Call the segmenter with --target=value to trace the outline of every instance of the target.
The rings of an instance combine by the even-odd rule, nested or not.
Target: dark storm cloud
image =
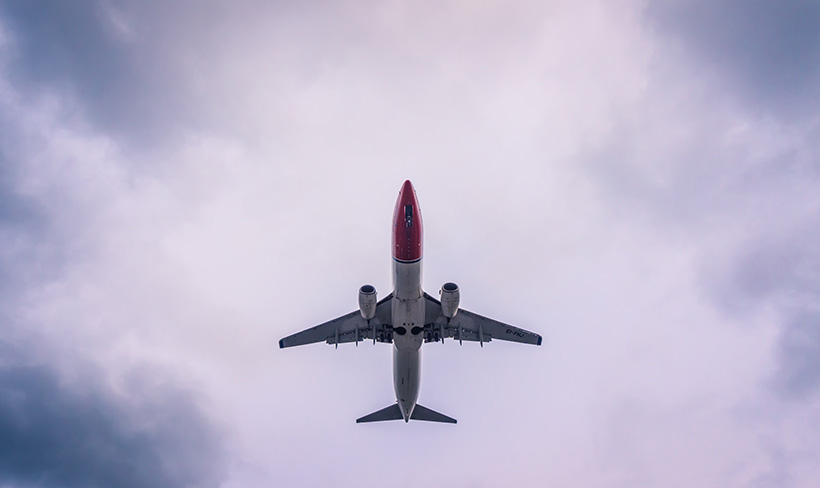
[[[164,382],[155,374],[148,374],[128,383],[126,394],[119,394],[104,388],[98,378],[88,375],[81,385],[64,383],[54,369],[44,365],[8,364],[4,361],[0,363],[0,485],[46,487],[153,487],[197,487],[218,486],[224,475],[219,435],[188,394]],[[3,344],[3,355],[7,360],[10,348]]]
[[[10,346],[22,337],[30,338],[43,324],[26,322],[31,292],[35,293],[61,277],[79,248],[88,249],[83,237],[90,231],[80,223],[89,221],[87,211],[54,188],[34,190],[25,169],[33,154],[18,146],[20,140],[39,142],[39,138],[15,127],[7,117],[0,116],[0,283],[0,486],[49,487],[155,487],[218,486],[222,476],[222,452],[217,431],[194,401],[195,396],[172,382],[160,371],[145,373],[128,381],[124,393],[118,393],[106,386],[103,378],[88,365],[70,366],[84,371],[82,381],[64,382],[58,366],[47,363],[31,364],[38,348]],[[38,344],[63,344],[65,337],[42,336]],[[70,334],[82,337],[83,324],[74,324]]]
[[[815,0],[789,0],[778,2],[763,0],[697,0],[652,3],[648,10],[649,16],[660,34],[681,41],[700,63],[727,77],[731,88],[727,94],[739,94],[754,107],[760,106],[770,110],[808,109],[803,113],[810,113],[818,107],[817,96],[820,83],[820,3]]]
[[[11,53],[7,76],[21,95],[30,97],[46,91],[71,95],[79,101],[79,108],[99,130],[127,143],[137,140],[158,142],[180,117],[184,117],[184,92],[174,81],[175,72],[163,63],[162,52],[155,49],[162,36],[149,30],[139,32],[143,39],[131,40],[126,33],[120,32],[101,2],[65,2],[57,0],[41,0],[32,2],[3,2],[0,6],[0,13],[9,32]]]

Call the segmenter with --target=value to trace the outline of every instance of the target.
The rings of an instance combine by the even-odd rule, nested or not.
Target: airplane
[[[394,420],[413,420],[439,422],[456,424],[457,420],[417,404],[420,386],[420,354],[422,344],[432,342],[444,342],[445,338],[452,338],[461,344],[465,341],[479,342],[480,346],[495,339],[541,346],[542,337],[538,334],[500,322],[460,308],[460,289],[454,282],[445,283],[439,291],[440,300],[428,295],[421,287],[423,245],[423,226],[416,192],[411,182],[407,179],[399,192],[393,215],[392,246],[392,261],[393,292],[377,301],[376,289],[367,283],[359,288],[359,309],[324,323],[286,337],[279,341],[280,349],[324,341],[328,344],[355,343],[366,340],[393,345],[393,380],[396,403],[355,420],[360,423]]]

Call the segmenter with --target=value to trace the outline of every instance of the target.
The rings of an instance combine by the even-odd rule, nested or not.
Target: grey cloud
[[[125,143],[162,142],[165,134],[173,129],[175,121],[185,116],[184,92],[175,81],[172,66],[164,66],[159,51],[154,50],[152,31],[140,32],[146,39],[130,40],[118,35],[101,2],[66,2],[45,0],[34,2],[3,2],[0,12],[12,38],[8,77],[21,95],[30,97],[46,91],[71,94],[81,102],[79,107],[96,127]]]
[[[8,161],[0,149],[0,229],[40,220],[40,213],[36,203],[32,199],[20,194],[16,187],[17,178],[13,173],[15,168]]]
[[[738,93],[753,107],[761,106],[768,110],[791,113],[795,110],[802,110],[811,115],[817,108],[817,88],[820,84],[820,3],[812,0],[791,0],[780,2],[761,0],[720,0],[653,2],[648,9],[648,16],[660,34],[679,41],[703,64],[716,72],[727,76],[729,87],[727,94]]]
[[[21,96],[35,97],[45,92],[57,92],[62,99],[71,99],[84,121],[88,121],[97,132],[113,138],[130,155],[150,150],[150,156],[139,159],[141,164],[150,165],[153,158],[191,132],[235,135],[246,122],[248,112],[259,110],[260,96],[236,92],[244,81],[233,77],[232,69],[254,80],[274,72],[263,98],[276,95],[292,81],[301,87],[322,76],[328,64],[335,65],[347,55],[346,41],[362,36],[362,21],[347,9],[334,6],[311,7],[291,2],[260,2],[255,0],[227,3],[215,0],[170,2],[127,0],[119,2],[62,2],[58,0],[43,0],[35,2],[0,2],[0,18],[9,38],[7,76]],[[265,109],[290,116],[289,109],[269,105]],[[377,66],[396,62],[391,55],[376,62]],[[236,59],[249,64],[231,65]]]
[[[820,310],[801,310],[787,323],[779,344],[780,368],[776,379],[778,388],[789,396],[799,398],[815,393],[820,389]]]
[[[788,232],[773,225],[768,235],[751,237],[727,263],[709,261],[704,267],[704,281],[723,308],[734,316],[744,318],[761,312],[765,305],[775,305],[783,318],[778,346],[778,367],[774,380],[777,390],[788,397],[804,397],[820,390],[820,314],[817,310],[817,299],[820,295],[820,256],[816,244],[820,239],[820,228],[816,219],[807,219],[797,231]]]
[[[800,397],[817,392],[820,387],[820,313],[816,309],[817,298],[820,294],[820,254],[815,245],[820,239],[816,222],[810,220],[803,230],[793,233],[784,233],[775,239],[760,238],[736,259],[729,263],[728,270],[718,273],[716,293],[724,307],[741,316],[757,313],[761,310],[760,304],[776,304],[785,318],[779,342],[778,367],[774,381],[779,391],[788,397]]]
[[[685,128],[679,137],[664,137],[651,126],[638,121],[639,127],[618,127],[606,142],[590,150],[584,162],[602,193],[609,209],[620,218],[641,222],[666,241],[694,251],[700,290],[729,319],[742,324],[766,310],[775,310],[782,319],[780,325],[778,368],[773,379],[779,393],[789,397],[815,393],[820,385],[820,362],[809,360],[820,354],[820,336],[813,334],[810,324],[820,291],[820,221],[816,210],[816,188],[820,182],[816,157],[819,147],[807,128],[812,124],[784,125],[797,128],[792,136],[781,126],[768,126],[751,119],[748,132],[734,140],[726,122],[738,120],[724,115],[725,105],[715,105],[715,114],[698,114],[678,100],[676,113],[660,113],[660,119],[679,117]]]
[[[665,135],[656,133],[655,125],[641,121],[635,126],[630,122],[618,121],[611,136],[597,145],[590,145],[581,161],[595,182],[603,192],[610,208],[629,217],[648,221],[656,231],[668,233],[670,238],[675,238],[675,232],[708,226],[724,211],[732,195],[721,189],[727,179],[725,162],[731,160],[729,152],[706,133],[695,130],[684,140],[668,139],[661,147],[654,140],[664,140]],[[678,116],[678,114],[665,113],[655,115],[661,118]],[[648,120],[657,121],[651,115]]]
[[[709,261],[704,272],[712,286],[712,290],[726,309],[741,314],[745,311],[750,314],[759,311],[758,303],[777,303],[802,308],[811,305],[820,294],[820,255],[815,244],[820,239],[819,220],[808,218],[795,230],[785,229],[773,222],[763,234],[754,234],[737,247],[730,258],[718,254]]]
[[[772,445],[769,457],[770,470],[762,474],[752,481],[751,486],[756,488],[783,487],[796,486],[790,474],[791,467],[789,464],[789,459],[782,449]]]
[[[18,364],[0,365],[0,484],[40,487],[197,487],[218,486],[224,476],[220,440],[216,430],[187,392],[165,382],[155,373],[145,375],[129,382],[126,394],[117,394],[105,388],[99,378],[90,374],[80,386],[61,381],[59,374],[50,366]]]
[[[385,160],[375,165],[387,179],[397,171],[388,168],[391,165],[425,178],[437,178],[440,184],[469,181],[469,184],[453,184],[458,195],[461,187],[487,185],[489,178],[498,178],[499,169],[513,172],[521,168],[523,175],[540,173],[523,165],[493,167],[490,171],[472,171],[469,165],[450,166],[448,159],[469,158],[459,146],[475,146],[475,137],[487,134],[472,123],[477,114],[505,114],[510,121],[523,117],[524,122],[498,122],[498,128],[523,129],[524,136],[480,144],[475,152],[506,153],[505,148],[528,139],[528,134],[551,133],[551,128],[564,125],[562,108],[543,114],[523,111],[524,105],[538,105],[541,92],[554,91],[557,96],[581,102],[591,91],[564,86],[560,73],[573,65],[593,64],[602,61],[594,56],[586,63],[574,63],[591,53],[577,49],[571,35],[568,41],[554,45],[556,50],[569,53],[559,58],[544,50],[544,60],[526,54],[539,54],[515,43],[505,44],[504,38],[526,38],[517,24],[499,23],[499,32],[471,30],[476,16],[471,7],[444,5],[445,10],[453,12],[438,18],[434,29],[419,21],[430,18],[430,9],[408,8],[400,2],[391,11],[368,17],[371,6],[352,7],[347,15],[366,19],[361,25],[388,16],[402,19],[402,34],[390,37],[394,29],[385,18],[386,25],[369,33],[343,16],[334,23],[324,21],[328,15],[323,6],[300,22],[268,20],[268,13],[220,1],[227,12],[214,23],[214,2],[113,2],[135,34],[133,38],[117,36],[105,15],[107,4],[93,2],[0,2],[2,20],[11,42],[2,48],[16,57],[5,68],[13,80],[13,89],[23,97],[58,90],[59,102],[67,101],[58,122],[79,120],[104,137],[115,135],[116,153],[124,155],[122,164],[128,172],[134,166],[172,160],[179,154],[157,145],[157,140],[173,139],[174,127],[182,126],[194,132],[210,122],[201,113],[225,114],[215,136],[227,137],[260,124],[264,136],[272,135],[274,140],[278,130],[290,130],[290,119],[268,124],[268,118],[253,119],[255,112],[304,111],[304,116],[324,121],[314,125],[295,122],[292,131],[315,147],[321,139],[334,157],[316,163],[309,173],[283,173],[281,177],[290,186],[319,197],[328,190],[324,187],[337,177],[373,187],[373,167],[334,146],[347,136],[337,128],[356,124],[377,126],[393,119],[382,117],[380,111],[400,114],[396,140],[400,142],[389,150],[362,149],[362,161]],[[195,371],[216,371],[220,373],[204,380],[216,401],[227,402],[241,412],[229,421],[238,424],[236,430],[248,455],[236,457],[241,467],[244,462],[259,463],[259,486],[269,486],[268,472],[273,478],[281,470],[304,475],[306,473],[299,461],[311,458],[325,461],[325,468],[307,473],[313,479],[331,479],[344,462],[332,454],[353,445],[369,445],[371,451],[380,451],[379,438],[366,431],[348,432],[350,425],[325,416],[340,435],[331,436],[335,440],[318,447],[305,440],[304,430],[292,429],[281,420],[288,417],[268,415],[270,408],[298,409],[298,401],[286,405],[275,396],[277,388],[259,388],[257,385],[274,385],[285,377],[279,368],[263,369],[259,381],[237,382],[231,389],[223,386],[246,369],[234,369],[225,362],[220,364],[202,343],[222,341],[224,332],[239,337],[255,333],[241,328],[242,313],[238,322],[199,331],[190,350],[176,351],[176,336],[187,338],[176,326],[155,335],[142,329],[140,317],[129,316],[128,303],[120,298],[133,290],[147,297],[156,296],[144,291],[156,284],[188,288],[200,276],[228,276],[208,272],[219,267],[208,266],[213,257],[229,257],[232,248],[191,246],[196,237],[220,233],[244,247],[243,235],[257,237],[242,226],[271,227],[271,219],[251,220],[257,207],[275,208],[283,199],[294,198],[285,191],[274,199],[238,198],[231,195],[246,187],[255,192],[256,185],[226,180],[214,192],[220,196],[203,209],[202,219],[178,220],[178,232],[164,232],[161,228],[147,229],[158,243],[175,242],[179,268],[170,269],[182,278],[169,284],[138,273],[129,276],[131,267],[117,267],[135,257],[128,248],[107,249],[101,243],[128,226],[129,208],[115,213],[116,225],[90,229],[94,210],[46,188],[32,200],[18,191],[14,171],[0,177],[7,210],[2,217],[13,223],[7,236],[24,245],[11,254],[0,241],[0,280],[12,280],[15,289],[36,291],[49,286],[48,276],[35,273],[31,269],[57,269],[64,260],[70,268],[73,248],[82,247],[81,263],[91,262],[93,272],[98,267],[112,268],[113,280],[85,274],[85,267],[62,284],[71,289],[91,281],[90,285],[104,291],[99,298],[90,297],[84,310],[88,315],[68,318],[77,321],[64,328],[41,324],[52,336],[49,341],[64,343],[71,350],[72,344],[65,341],[67,333],[83,338],[86,318],[91,323],[100,311],[103,317],[128,317],[120,330],[115,325],[103,333],[121,339],[134,341],[159,355],[174,355],[181,363],[195,361]],[[5,446],[8,439],[17,439],[18,445],[41,451],[44,457],[24,456],[26,450],[0,450],[0,484],[41,486],[150,486],[214,485],[221,479],[222,460],[215,431],[189,395],[173,385],[155,389],[149,386],[164,376],[156,371],[133,383],[124,397],[105,386],[92,374],[81,384],[64,382],[57,367],[22,363],[24,354],[7,354],[0,348],[0,446]],[[769,183],[777,180],[783,169],[771,172],[754,181],[755,175],[746,173],[747,181],[734,177],[743,170],[747,139],[727,148],[721,143],[732,120],[704,120],[713,117],[713,105],[690,100],[669,100],[684,91],[689,96],[689,85],[704,80],[692,80],[691,65],[658,84],[656,73],[649,73],[649,94],[636,92],[635,96],[647,96],[635,103],[614,104],[627,112],[625,124],[642,120],[623,129],[599,146],[588,171],[600,183],[600,201],[583,203],[613,211],[603,220],[584,223],[589,226],[601,224],[601,232],[625,230],[636,235],[635,245],[680,246],[685,259],[692,248],[709,245],[708,234],[735,220],[749,219],[742,201],[758,192],[768,192]],[[540,421],[508,436],[513,447],[518,446],[521,461],[564,452],[564,460],[544,468],[554,477],[557,465],[568,465],[566,479],[577,479],[590,471],[583,468],[595,464],[587,456],[598,457],[600,452],[588,448],[597,444],[593,436],[578,435],[577,425],[600,427],[589,417],[592,409],[577,408],[587,402],[583,383],[597,384],[596,381],[577,381],[599,373],[588,367],[589,373],[567,366],[561,358],[575,357],[563,355],[574,342],[552,340],[551,353],[541,355],[544,358],[559,358],[544,371],[554,371],[561,395],[551,395],[550,398],[570,398],[566,412],[579,412],[578,416],[563,424],[570,426],[563,437],[548,420],[557,416],[536,416]],[[709,290],[717,299],[736,293],[736,304],[769,301],[781,293],[776,291],[804,285],[796,271],[814,259],[811,249],[801,249],[797,257],[788,242],[773,242],[761,247],[750,240],[736,260],[736,249],[716,251],[727,257],[720,276],[708,276],[725,288]],[[767,96],[766,107],[780,104],[787,89],[743,77],[761,67],[733,58],[720,65],[696,49],[710,49],[705,41],[686,37],[691,34],[672,17],[662,18],[663,10],[655,10],[655,21],[672,24],[665,30],[685,39],[696,58],[702,54],[706,64],[738,83],[744,96],[754,96],[757,89]],[[817,348],[804,341],[806,320],[801,327],[783,323],[781,374],[784,391],[811,391],[818,377],[811,372],[818,365],[805,359]],[[256,303],[256,294],[242,298],[242,286],[223,295],[199,295],[197,290],[188,290],[180,303],[172,296],[167,303],[150,303],[158,315],[174,313],[173,317],[162,317],[161,324],[172,324],[180,314],[184,317],[198,317],[196,310],[204,305],[186,297],[214,296],[219,304]],[[587,7],[554,24],[544,22],[543,15],[531,15],[526,9],[519,12],[520,17],[532,17],[533,32],[554,27],[559,34],[545,39],[553,41],[560,33],[576,32],[580,21],[601,10]],[[575,298],[571,290],[576,282],[579,304],[589,302],[587,286],[598,287],[607,283],[601,269],[589,270],[581,266],[576,280],[561,288],[567,291],[570,306]],[[672,396],[651,389],[640,393],[659,403],[685,402],[687,409],[702,400],[700,386],[680,384],[683,394]],[[596,408],[609,409],[621,394],[618,383],[589,395]],[[540,151],[527,152],[536,147],[525,144],[502,157],[506,160],[546,161],[549,159]],[[0,321],[17,314],[22,302],[0,289]],[[279,104],[269,100],[261,105],[256,90],[269,90],[265,95],[287,97],[296,94],[314,102],[310,104]],[[297,149],[305,142],[284,142],[270,145],[287,155],[288,151],[301,156],[310,165],[319,153]],[[481,443],[473,443],[475,453],[463,449],[474,436],[462,428],[452,452],[462,452],[466,457],[481,455]],[[497,208],[509,207],[510,192],[524,193],[517,183],[499,186]],[[515,215],[527,217],[529,210],[553,201],[579,202],[559,189],[554,199],[520,200],[538,204]],[[295,265],[277,270],[269,282],[274,293],[279,276],[304,276],[307,272]],[[257,364],[261,357],[277,366],[277,355],[243,355],[235,365],[242,368]],[[466,98],[448,108],[447,101],[456,91],[451,88],[462,83],[466,91],[475,93],[476,100]],[[12,140],[35,147],[31,154],[39,156],[36,148],[44,145],[39,138],[24,140],[10,136],[0,126],[0,142]],[[584,335],[591,328],[558,327],[552,330],[574,330],[563,336],[578,340],[578,343],[588,343]],[[700,424],[683,424],[686,430],[697,431],[706,446],[715,435]],[[438,158],[416,158],[420,160],[406,165],[413,158],[403,154],[410,145],[420,148],[420,154],[438,153]],[[385,144],[371,130],[361,130],[363,146]],[[310,226],[310,211],[292,213],[297,234],[306,229],[298,228],[301,221]],[[711,452],[698,452],[680,471],[692,471]],[[448,44],[452,34],[457,37],[466,28],[480,43],[462,41]],[[630,278],[641,270],[611,268],[614,278]],[[146,205],[150,209],[155,193],[146,193],[128,204]],[[77,193],[86,191],[85,184],[97,184],[93,178],[71,182]],[[729,448],[725,466],[744,460],[742,455]],[[685,317],[687,302],[669,303],[669,309]],[[509,471],[489,470],[487,480],[509,478]],[[707,96],[724,100],[724,87],[706,87],[712,90]],[[263,174],[238,167],[237,180]],[[266,249],[266,258],[275,260],[286,247]],[[574,214],[571,203],[564,210],[569,220],[588,214],[581,210]],[[600,323],[614,329],[627,325],[624,318]],[[497,90],[512,93],[520,89],[522,102],[513,97],[497,97]],[[551,260],[575,263],[570,255],[560,251]],[[348,86],[364,81],[354,94],[356,103],[349,101]],[[549,437],[559,442],[547,444],[538,441],[539,432],[550,432]],[[379,485],[378,471],[358,484]],[[543,253],[527,257],[542,271]],[[674,427],[676,417],[661,417],[658,425]],[[538,479],[519,474],[521,484],[538,485]],[[663,383],[677,387],[681,376],[663,377]],[[641,347],[627,330],[624,346]],[[747,424],[730,429],[723,435],[735,435],[748,429]],[[299,358],[324,353],[320,349],[300,351]],[[601,42],[621,42],[618,38],[609,39],[607,29],[601,30]],[[454,131],[456,143],[445,127],[465,125],[462,132]],[[391,88],[371,97],[372,88],[382,84]],[[549,6],[560,20],[563,7],[571,4]],[[574,449],[562,450],[560,440],[571,439]],[[636,431],[619,432],[618,440],[635,437]],[[733,361],[730,355],[715,359],[714,369],[721,370],[720,360]],[[230,484],[251,486],[240,474]],[[804,80],[791,86],[811,91],[810,85]],[[623,251],[617,238],[609,250],[613,253]],[[749,372],[739,369],[733,374],[742,382]],[[707,343],[716,337],[705,335],[690,339]],[[510,64],[487,63],[510,55]],[[265,84],[249,84],[246,81],[261,75]],[[134,288],[117,289],[117,283],[134,282]],[[73,307],[57,306],[45,312],[58,313]],[[237,267],[229,279],[236,280],[245,268]],[[658,429],[639,422],[635,426],[650,432]],[[658,326],[652,327],[659,334],[677,333]],[[695,7],[707,10],[724,8],[697,3]],[[655,52],[674,58],[667,46]],[[600,118],[617,125],[602,108]],[[664,261],[647,261],[647,265],[663,268]],[[492,158],[480,158],[473,165],[478,168]],[[303,94],[292,89],[305,84],[309,89]],[[752,365],[754,357],[743,357],[741,364]],[[197,97],[212,95],[197,108]],[[459,473],[451,473],[451,484],[458,484]],[[671,6],[667,13],[675,8],[689,12],[690,6]],[[623,369],[629,361],[617,361],[611,364]],[[432,439],[426,431],[419,442],[428,443]],[[663,275],[670,280],[676,279],[674,269]],[[140,157],[139,150],[152,151],[151,157]],[[119,144],[121,138],[143,146]],[[695,293],[686,281],[685,296]],[[688,370],[693,363],[680,363],[680,370]],[[304,362],[307,367],[322,367],[321,363]],[[589,75],[591,87],[602,83]],[[688,273],[680,270],[681,280],[690,280]],[[588,484],[594,484],[595,474],[587,474]],[[650,219],[633,226],[635,217]],[[456,78],[451,86],[439,78]],[[428,134],[441,132],[446,135],[433,139]],[[543,289],[543,283],[530,284],[532,289]],[[486,246],[493,246],[493,236],[487,236]],[[534,77],[528,82],[518,83],[520,77]],[[253,142],[256,132],[241,140]],[[462,266],[457,256],[449,265]],[[247,314],[259,318],[254,306]],[[219,351],[220,357],[227,357],[231,350]],[[646,451],[652,459],[659,455],[653,450]],[[620,59],[614,58],[612,67],[617,70]],[[96,245],[108,252],[98,256]],[[420,476],[435,478],[434,470]],[[782,475],[760,483],[783,480]],[[607,300],[605,291],[595,303]],[[72,301],[75,294],[57,298]],[[749,34],[742,30],[733,34],[735,37]],[[649,413],[658,407],[650,400]],[[659,469],[679,475],[664,465]],[[364,180],[356,180],[361,173],[369,175]],[[154,474],[149,484],[144,473]],[[386,192],[394,197],[392,183]],[[44,140],[52,131],[42,130]],[[645,27],[630,24],[628,30]],[[578,321],[573,314],[567,323]],[[259,66],[268,61],[276,66]],[[726,50],[735,44],[721,44]],[[629,289],[622,296],[629,301]],[[237,398],[226,392],[240,392]],[[544,79],[537,78],[536,73],[544,73]],[[642,61],[633,65],[642,70]],[[87,334],[96,338],[96,329]],[[547,82],[555,74],[559,80]],[[465,227],[480,222],[464,222]],[[105,340],[96,348],[107,347]],[[381,388],[371,389],[380,396]],[[511,102],[503,111],[497,108]],[[1,144],[6,151],[12,144]],[[556,404],[546,405],[553,412]],[[227,45],[219,52],[219,43]],[[249,468],[237,467],[237,473]],[[100,231],[98,241],[93,232]],[[547,332],[553,325],[544,325]]]
[[[43,198],[25,194],[20,188],[21,184],[17,173],[21,167],[21,163],[13,163],[0,151],[0,307],[13,304],[20,293],[24,293],[27,287],[35,283],[48,282],[60,273],[70,250],[53,225],[53,209],[48,208],[55,202],[46,202]],[[0,142],[7,142],[6,137],[0,137]]]
[[[61,57],[89,50],[95,53],[82,56],[112,58],[102,63],[113,71],[120,68],[115,55],[128,53],[97,46],[92,21],[77,13],[78,7],[60,3],[49,15],[55,18],[31,20],[31,31],[14,26],[15,36],[29,36],[22,44],[29,43],[17,55],[33,55],[31,71],[13,73],[18,83],[29,82],[42,85],[15,90],[9,108],[0,115],[0,486],[43,487],[196,487],[219,486],[226,474],[220,432],[197,402],[197,397],[163,371],[145,370],[128,378],[122,390],[112,389],[103,375],[89,364],[70,364],[71,369],[81,371],[82,380],[67,381],[56,361],[34,363],[33,356],[43,357],[32,347],[11,346],[21,338],[39,336],[44,348],[56,346],[57,356],[76,354],[59,334],[37,334],[36,330],[49,324],[30,323],[31,296],[62,275],[72,258],[88,254],[96,244],[88,235],[94,233],[87,224],[96,210],[84,206],[58,184],[41,186],[27,168],[42,158],[49,158],[50,128],[33,127],[18,108],[25,108],[26,90],[52,89],[69,80],[73,89],[94,92],[95,75],[85,73],[71,61],[62,66]],[[43,13],[31,10],[47,3],[4,2],[1,8],[7,24],[10,10],[17,9],[34,18]],[[62,32],[59,17],[87,27],[90,32],[79,32],[76,39]],[[75,338],[83,337],[83,318],[75,318],[69,333]],[[112,85],[111,94],[120,89]],[[37,36],[51,37],[51,42]]]
[[[30,273],[37,257],[45,259],[40,263],[54,262],[42,255],[43,247],[38,244],[48,228],[46,215],[38,201],[20,193],[18,186],[18,180],[15,174],[17,166],[11,164],[0,150],[0,298],[0,304],[14,292],[20,289],[20,285]],[[21,266],[21,261],[25,261],[27,266]]]

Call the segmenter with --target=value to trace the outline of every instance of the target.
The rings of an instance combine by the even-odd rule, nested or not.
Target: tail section
[[[397,420],[402,420],[403,418],[401,411],[397,403],[389,406],[368,415],[362,417],[356,420],[357,423],[363,423],[384,421]],[[428,421],[433,422],[449,423],[456,424],[457,420],[440,413],[436,412],[421,405],[416,404],[410,417],[410,420]]]

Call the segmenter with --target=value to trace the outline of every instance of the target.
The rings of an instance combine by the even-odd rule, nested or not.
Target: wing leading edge
[[[490,342],[495,339],[541,346],[542,337],[538,334],[459,308],[455,317],[449,319],[443,315],[440,302],[425,292],[425,328],[431,338],[435,335],[440,338],[450,338],[461,341]],[[286,337],[279,341],[280,348],[284,348],[321,342],[337,345],[341,343],[357,342],[367,340],[386,342],[384,335],[392,331],[391,293],[377,303],[375,317],[369,321],[365,320],[357,310],[316,326]]]
[[[440,301],[424,292],[425,304],[425,321],[426,327],[431,334],[437,334],[441,338],[451,338],[461,341],[474,341],[482,343],[489,342],[494,339],[537,345],[541,345],[542,337],[538,334],[459,308],[455,316],[450,319],[443,315]]]
[[[364,319],[359,310],[354,311],[324,323],[291,335],[284,338],[279,341],[280,348],[284,348],[321,342],[338,345],[339,343],[356,342],[368,339],[383,342],[383,334],[392,327],[391,293],[377,303],[375,317],[369,321]]]

